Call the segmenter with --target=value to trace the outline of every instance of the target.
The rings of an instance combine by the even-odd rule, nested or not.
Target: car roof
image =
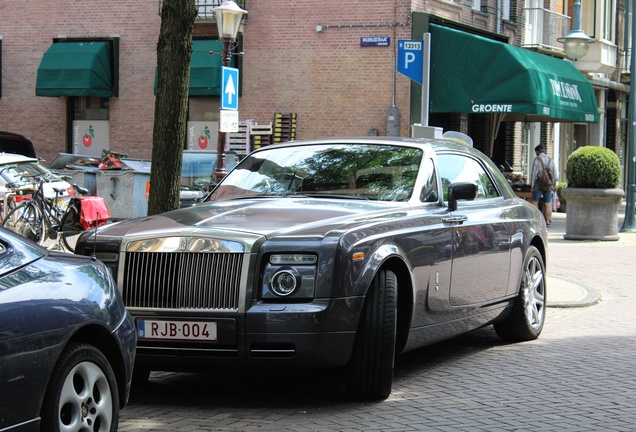
[[[444,151],[451,151],[464,152],[483,155],[480,151],[475,149],[460,139],[447,137],[441,138],[426,138],[392,137],[364,136],[366,137],[356,137],[330,138],[310,140],[288,141],[288,142],[261,147],[261,150],[272,148],[303,145],[330,144],[351,144],[406,145],[422,148],[429,145],[435,152]]]
[[[38,160],[34,158],[27,157],[22,155],[10,153],[0,153],[0,164],[7,164],[21,162],[37,162]]]
[[[7,137],[14,138],[27,139],[25,136],[17,133],[10,132],[4,131],[0,131],[0,137]]]

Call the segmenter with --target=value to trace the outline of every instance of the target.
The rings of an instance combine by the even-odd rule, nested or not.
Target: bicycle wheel
[[[61,240],[65,248],[70,252],[74,253],[77,240],[79,236],[84,230],[83,226],[80,223],[80,215],[77,206],[78,205],[70,204],[67,209],[62,218],[58,233]]]
[[[43,235],[43,222],[41,212],[35,203],[28,201],[30,202],[23,203],[11,210],[7,215],[6,219],[2,222],[2,226],[9,229],[14,232],[38,243],[41,242]]]

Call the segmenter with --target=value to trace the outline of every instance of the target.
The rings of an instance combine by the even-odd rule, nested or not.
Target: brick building
[[[430,15],[438,18],[437,24],[491,40],[564,58],[562,50],[555,42],[565,28],[543,18],[555,15],[567,20],[572,2],[497,0],[389,0],[336,2],[331,0],[246,0],[238,2],[248,13],[237,48],[246,54],[232,58],[240,73],[239,120],[276,127],[276,113],[294,114],[295,138],[400,134],[408,137],[411,123],[420,122],[421,87],[396,71],[397,41],[405,39],[420,39]],[[105,148],[144,159],[151,156],[155,93],[156,47],[161,21],[161,0],[97,2],[61,0],[44,5],[38,1],[0,3],[3,18],[0,22],[2,72],[0,106],[0,129],[24,134],[34,142],[39,155],[49,160],[59,152],[87,153]],[[627,96],[616,67],[617,58],[596,77],[594,87],[601,111],[592,118],[569,118],[565,116],[499,115],[461,111],[446,112],[431,105],[430,124],[469,133],[479,147],[499,163],[526,170],[532,154],[528,149],[542,141],[552,155],[562,152],[561,163],[572,150],[572,135],[578,133],[588,144],[605,145],[605,136],[615,137],[609,146],[620,150],[622,134],[614,129],[606,131],[605,99],[611,98],[612,124],[621,127],[620,110]],[[218,56],[208,55],[217,33],[212,11],[221,0],[196,0],[199,12],[194,29],[194,48],[189,106],[189,128],[183,147],[200,148],[197,138],[207,133],[210,141],[215,142],[219,111]],[[51,94],[41,87],[44,59],[54,43],[105,43],[111,49],[110,58],[112,93],[106,97],[80,94],[74,89],[53,89]],[[603,47],[617,49],[620,28],[611,35],[615,43],[602,42]],[[619,5],[615,0],[604,0],[595,16],[603,14],[602,4]],[[89,148],[81,139],[92,131],[93,140]],[[593,30],[604,23],[586,22]]]

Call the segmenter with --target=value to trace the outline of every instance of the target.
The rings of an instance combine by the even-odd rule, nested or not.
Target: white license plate
[[[137,319],[137,334],[139,339],[189,340],[210,341],[217,341],[217,323],[213,321],[189,321],[167,320]]]

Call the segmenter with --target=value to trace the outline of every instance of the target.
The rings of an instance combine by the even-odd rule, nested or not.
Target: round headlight
[[[287,296],[293,293],[296,288],[298,284],[298,278],[292,271],[288,270],[281,270],[272,276],[270,285],[272,290],[276,295],[281,296]]]

